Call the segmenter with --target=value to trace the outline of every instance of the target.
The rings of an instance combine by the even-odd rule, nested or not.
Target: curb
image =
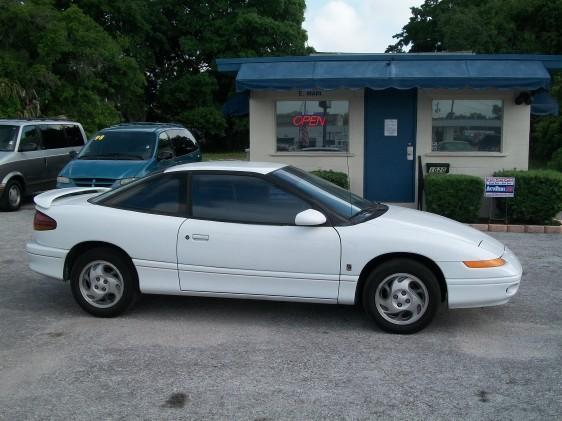
[[[535,233],[558,234],[562,234],[562,225],[558,226],[529,225],[516,225],[494,224],[466,224],[480,231],[487,232],[499,232],[522,233]]]

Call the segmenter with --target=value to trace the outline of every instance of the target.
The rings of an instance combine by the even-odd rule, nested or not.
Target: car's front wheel
[[[70,282],[73,295],[78,304],[86,311],[97,317],[114,317],[126,310],[135,300],[138,294],[138,284],[136,272],[130,259],[114,250],[103,248],[97,248],[85,252],[77,258],[71,270]]]
[[[399,258],[385,262],[372,271],[367,280],[363,293],[363,306],[379,327],[387,332],[409,334],[419,331],[429,324],[433,318],[441,300],[439,284],[436,276],[427,266],[415,260]]]

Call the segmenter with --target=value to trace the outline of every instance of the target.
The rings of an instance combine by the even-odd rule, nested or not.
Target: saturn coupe
[[[299,169],[282,164],[225,161],[179,165],[115,189],[79,187],[49,191],[35,197],[34,235],[27,247],[31,269],[47,276],[69,282],[75,300],[86,311],[98,317],[114,317],[131,306],[140,293],[360,305],[381,329],[395,333],[412,333],[426,327],[442,304],[452,308],[483,307],[504,304],[517,292],[523,270],[516,256],[500,242],[463,224],[430,213],[369,201]]]

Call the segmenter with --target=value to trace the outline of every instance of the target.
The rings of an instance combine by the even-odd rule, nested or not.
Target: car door
[[[295,225],[294,220],[297,213],[313,207],[310,203],[272,183],[268,178],[255,174],[236,174],[205,172],[194,172],[191,176],[191,217],[182,224],[178,236],[177,254],[181,289],[186,291],[300,298],[328,300],[336,300],[338,295],[340,263],[340,239],[335,229],[329,225],[309,227]]]
[[[26,181],[26,189],[27,193],[32,193],[46,189],[48,185],[45,183],[47,168],[47,159],[42,148],[41,136],[37,126],[33,125],[23,126],[18,147],[18,159],[17,170],[23,174]]]
[[[185,220],[187,195],[186,174],[179,172],[153,175],[115,190],[106,197],[101,199],[102,209],[93,210],[94,217],[88,220],[89,232],[96,232],[100,235],[90,240],[107,241],[120,247],[127,252],[132,259],[139,277],[139,286],[142,292],[147,293],[176,294],[180,291],[177,266],[177,253],[176,249],[178,230]],[[77,237],[83,235],[77,227]]]

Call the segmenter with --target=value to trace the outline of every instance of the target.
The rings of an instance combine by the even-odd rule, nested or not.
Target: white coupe
[[[381,329],[397,333],[413,333],[425,327],[432,319],[439,305],[447,303],[449,308],[481,307],[504,304],[517,292],[523,270],[516,256],[500,242],[460,223],[433,214],[368,201],[300,169],[280,164],[225,161],[179,165],[113,190],[98,188],[72,188],[49,191],[36,197],[33,240],[26,245],[31,269],[47,276],[70,282],[72,293],[80,306],[92,315],[104,317],[116,316],[128,308],[140,293],[312,302],[334,304],[361,304]]]

